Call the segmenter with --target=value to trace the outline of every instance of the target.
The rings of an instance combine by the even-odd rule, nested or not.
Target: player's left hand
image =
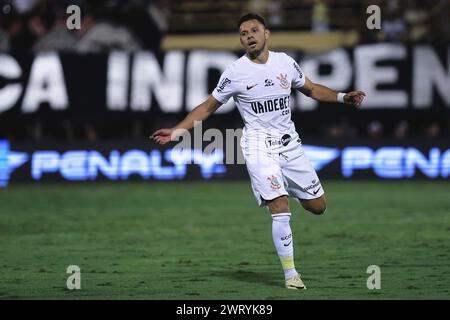
[[[354,91],[347,93],[344,97],[344,102],[347,104],[354,105],[352,106],[358,107],[360,106],[366,96],[364,92],[360,91]]]

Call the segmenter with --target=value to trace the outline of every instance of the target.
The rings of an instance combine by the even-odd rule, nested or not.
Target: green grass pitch
[[[352,182],[324,181],[329,208],[324,216],[315,216],[306,212],[295,202],[291,201],[296,263],[308,288],[304,291],[285,290],[283,286],[283,274],[271,239],[271,217],[265,209],[257,207],[248,182],[111,183],[93,184],[12,185],[0,191],[0,299],[321,299],[450,299],[450,184],[446,182]],[[381,290],[368,290],[366,284],[369,275],[365,272],[370,264],[381,267]],[[78,265],[81,269],[81,290],[67,290],[68,265]]]

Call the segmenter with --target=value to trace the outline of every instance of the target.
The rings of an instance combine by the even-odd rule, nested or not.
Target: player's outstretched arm
[[[302,93],[311,98],[320,102],[341,102],[352,105],[356,107],[359,107],[364,99],[365,93],[361,91],[354,91],[346,93],[342,98],[339,97],[339,93],[325,86],[315,83],[311,82],[306,76],[306,80],[304,86],[298,89]]]
[[[194,125],[196,121],[204,121],[220,107],[221,103],[215,99],[211,94],[206,100],[194,109],[178,124],[172,128],[167,128],[159,129],[149,137],[158,143],[163,145],[169,143],[167,142],[173,141],[185,131],[191,129]]]

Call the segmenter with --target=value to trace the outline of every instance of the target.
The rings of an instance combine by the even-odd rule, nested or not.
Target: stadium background
[[[298,61],[308,77],[342,92],[354,89],[366,91],[367,99],[359,111],[340,105],[316,105],[309,98],[292,94],[292,117],[329,196],[330,210],[322,220],[299,212],[296,246],[307,279],[316,289],[303,298],[448,298],[449,268],[448,240],[449,220],[450,130],[450,1],[358,1],[308,0],[208,1],[204,0],[164,1],[101,1],[1,0],[0,10],[0,225],[3,261],[0,279],[0,298],[39,298],[248,299],[253,298],[296,299],[300,297],[280,290],[277,275],[278,267],[270,239],[270,223],[265,212],[255,207],[244,165],[223,165],[220,161],[194,160],[190,153],[177,161],[168,147],[159,147],[147,139],[155,129],[174,125],[213,90],[224,68],[241,54],[235,22],[248,10],[265,15],[271,32],[270,49],[286,51]],[[204,124],[202,128],[237,129],[243,125],[232,101]],[[388,271],[381,291],[367,289],[365,269],[373,263]],[[78,263],[82,267],[83,290],[72,291],[65,289],[66,266]],[[382,30],[368,30],[366,7],[375,4],[381,7]],[[81,7],[81,29],[69,30],[66,25],[68,5]],[[249,240],[235,244],[235,237]]]

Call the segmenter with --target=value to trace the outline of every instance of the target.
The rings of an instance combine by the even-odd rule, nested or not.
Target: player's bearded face
[[[256,20],[250,20],[243,23],[240,28],[240,39],[241,43],[249,54],[253,56],[257,56],[263,51],[266,46],[266,42],[268,38],[269,34],[268,30],[260,23]]]

